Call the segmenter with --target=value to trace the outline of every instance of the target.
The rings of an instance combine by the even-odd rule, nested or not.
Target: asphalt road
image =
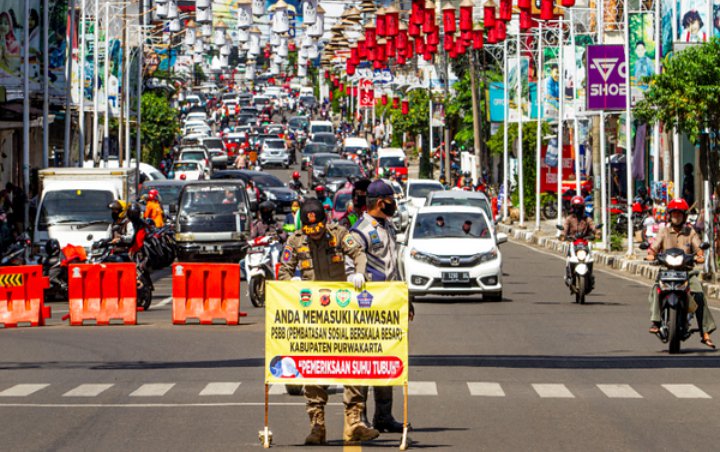
[[[415,449],[512,451],[523,450],[716,450],[720,413],[720,357],[691,338],[681,356],[669,356],[664,346],[648,332],[647,285],[609,273],[597,273],[597,288],[584,306],[574,304],[562,281],[563,261],[518,244],[503,244],[505,301],[491,304],[470,299],[425,300],[417,303],[410,339],[410,419],[414,427],[411,437]],[[159,275],[153,309],[139,314],[138,326],[70,327],[59,319],[67,305],[53,302],[54,317],[48,327],[0,330],[0,434],[3,450],[128,450],[247,450],[260,447],[257,435],[263,424],[264,310],[252,308],[244,293],[240,306],[248,313],[239,326],[172,326],[169,274]],[[270,423],[276,449],[283,450],[300,446],[309,428],[302,398],[283,394],[282,387],[275,387],[271,396]],[[341,447],[341,395],[333,395],[328,410],[328,438],[336,449]],[[362,447],[397,448],[400,435],[388,434]],[[401,390],[397,388],[395,414],[401,417]]]

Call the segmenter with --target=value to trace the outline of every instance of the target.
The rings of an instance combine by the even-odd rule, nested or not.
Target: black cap
[[[367,196],[370,198],[377,198],[389,196],[394,196],[394,192],[391,186],[381,180],[375,180],[368,186],[367,191]]]
[[[368,188],[369,187],[371,183],[370,179],[364,178],[354,181],[353,188],[356,191],[362,191],[367,192]]]
[[[324,206],[320,201],[314,198],[308,198],[303,204],[300,210],[300,217],[301,221],[304,226],[311,226],[326,220],[326,215]]]

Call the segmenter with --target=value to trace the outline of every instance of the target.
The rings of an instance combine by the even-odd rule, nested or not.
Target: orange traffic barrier
[[[0,326],[7,328],[21,326],[43,326],[45,318],[51,317],[50,308],[44,306],[44,290],[49,287],[49,279],[43,276],[42,266],[37,265],[31,266],[16,266],[0,267]]]
[[[239,320],[240,270],[239,264],[183,263],[175,263],[172,268],[172,312],[173,324],[185,324],[192,323],[209,324],[220,323],[230,325],[237,325]]]
[[[76,326],[88,324],[107,325],[114,323],[133,325],[137,324],[137,292],[136,263],[108,263],[106,264],[86,264],[70,265],[68,271],[69,317],[71,325]]]

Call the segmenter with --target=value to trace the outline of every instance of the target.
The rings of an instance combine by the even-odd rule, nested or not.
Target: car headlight
[[[491,260],[497,259],[498,255],[498,253],[497,249],[494,249],[486,253],[482,253],[478,255],[478,260],[480,264],[486,262],[493,261]]]
[[[678,256],[666,256],[665,260],[669,267],[678,267],[682,265],[684,260],[684,256],[680,255],[676,255]]]
[[[433,264],[434,258],[432,255],[420,252],[413,248],[410,252],[410,256],[419,261],[430,264]]]
[[[578,260],[583,261],[587,258],[587,251],[583,250],[578,250],[576,253],[576,258],[577,256]]]
[[[179,242],[194,241],[194,234],[190,233],[176,233],[175,238],[176,241]]]

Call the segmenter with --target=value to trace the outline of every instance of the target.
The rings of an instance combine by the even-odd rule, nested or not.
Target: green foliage
[[[662,121],[667,128],[677,127],[680,132],[688,135],[691,141],[697,143],[705,128],[720,130],[720,39],[715,38],[704,44],[690,46],[686,49],[665,59],[663,72],[649,78],[649,87],[643,100],[637,103],[633,112],[636,118],[651,123]]]
[[[180,124],[178,118],[178,111],[172,107],[168,98],[159,92],[153,91],[143,93],[141,101],[142,115],[141,133],[142,149],[142,161],[153,165],[157,165],[163,157],[164,147],[168,147],[173,144],[175,137],[179,130]],[[132,130],[133,136],[136,132],[136,128]]]

